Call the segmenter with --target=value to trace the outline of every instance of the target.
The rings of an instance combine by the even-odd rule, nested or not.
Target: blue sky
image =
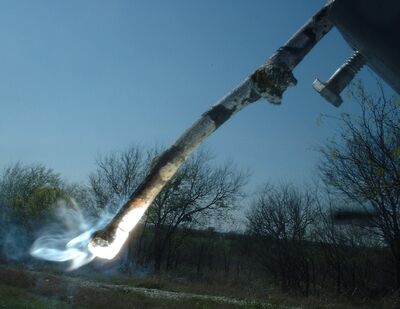
[[[273,0],[231,1],[226,0],[172,1],[88,1],[2,1],[0,12],[0,118],[0,168],[17,161],[28,163],[41,162],[59,172],[68,180],[83,182],[95,167],[95,157],[100,154],[123,149],[133,144],[168,146],[204,112],[260,65],[304,23],[326,1],[318,0]],[[299,84],[285,93],[282,105],[276,107],[262,100],[243,110],[211,136],[206,143],[219,161],[231,160],[241,167],[250,169],[253,173],[251,184],[255,186],[266,181],[288,180],[300,183],[308,180],[315,171],[318,154],[313,149],[332,136],[337,128],[335,123],[316,124],[320,113],[338,115],[342,112],[353,112],[356,108],[347,102],[338,110],[323,100],[312,88],[311,84],[316,77],[327,79],[352,52],[337,31],[333,29],[294,71]]]

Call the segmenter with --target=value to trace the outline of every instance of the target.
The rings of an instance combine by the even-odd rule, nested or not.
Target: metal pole
[[[143,182],[133,194],[130,199],[120,210],[107,226],[103,229],[94,233],[89,244],[89,250],[96,256],[103,258],[112,259],[118,252],[128,237],[130,232],[135,226],[149,206],[194,150],[212,133],[236,113],[250,104],[263,98],[274,104],[280,104],[283,92],[290,86],[294,86],[297,82],[293,75],[292,71],[323,36],[332,28],[332,23],[328,18],[329,4],[319,11],[298,31],[263,65],[248,77],[244,81],[199,118],[176,142],[159,157]]]

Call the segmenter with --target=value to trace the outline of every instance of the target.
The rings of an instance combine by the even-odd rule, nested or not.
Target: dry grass
[[[215,301],[211,299],[203,299],[194,297],[190,298],[178,298],[151,297],[141,291],[108,284],[68,277],[5,267],[0,267],[0,272],[1,282],[6,289],[12,289],[17,292],[8,297],[6,292],[1,293],[0,299],[4,300],[0,308],[25,308],[31,299],[32,303],[28,308],[51,308],[55,302],[59,307],[88,308],[236,308],[240,306],[234,304]],[[19,302],[21,294],[25,294],[31,297],[26,297],[24,302]],[[41,301],[40,306],[34,303]]]
[[[247,308],[258,309],[289,308],[399,308],[398,297],[386,298],[376,302],[372,302],[360,299],[356,301],[337,297],[333,295],[322,297],[310,297],[306,298],[295,295],[282,294],[274,288],[264,289],[259,287],[264,285],[257,282],[252,282],[245,286],[237,282],[229,282],[222,284],[217,280],[192,280],[177,276],[165,275],[142,278],[120,277],[109,277],[105,278],[98,275],[85,276],[69,275],[57,273],[30,271],[20,268],[0,266],[0,308],[192,308]],[[226,301],[210,297],[197,296],[192,294],[216,295],[230,297]],[[232,298],[244,300],[236,304]],[[192,293],[185,296],[183,293]]]

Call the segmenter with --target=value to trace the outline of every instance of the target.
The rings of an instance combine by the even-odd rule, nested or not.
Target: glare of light
[[[115,232],[113,240],[106,243],[106,246],[89,242],[88,247],[89,251],[95,256],[101,258],[110,260],[114,258],[120,251],[127,239],[131,230],[135,227],[142,217],[148,207],[137,207],[127,212],[125,216],[121,219]]]

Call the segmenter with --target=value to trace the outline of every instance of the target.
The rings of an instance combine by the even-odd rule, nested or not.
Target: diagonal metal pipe
[[[290,86],[294,86],[297,82],[291,71],[301,62],[304,57],[332,27],[332,23],[328,17],[330,3],[321,9],[261,66],[215,105],[206,112],[168,149],[161,155],[151,169],[143,182],[132,195],[128,202],[124,205],[105,228],[94,233],[88,246],[90,251],[97,257],[111,259],[117,254],[128,237],[130,232],[135,226],[149,206],[195,149],[212,133],[236,113],[252,103],[264,98],[274,104],[280,104],[283,92]]]

